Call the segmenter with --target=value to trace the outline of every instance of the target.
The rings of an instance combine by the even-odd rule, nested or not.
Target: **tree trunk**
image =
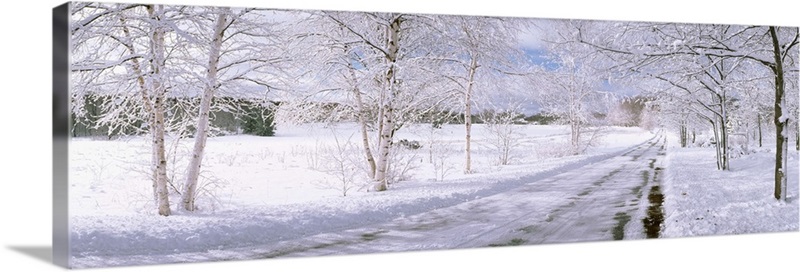
[[[719,171],[723,169],[722,160],[722,153],[720,148],[721,146],[720,142],[719,127],[716,120],[712,118],[711,122],[712,124],[714,136],[715,144],[716,159],[716,163]]]
[[[789,113],[783,109],[785,105],[785,92],[783,64],[781,53],[781,49],[775,27],[769,26],[769,32],[772,39],[775,64],[772,68],[775,76],[775,86],[774,123],[776,127],[776,151],[774,179],[775,184],[774,193],[774,197],[778,200],[786,202],[787,190],[787,176],[786,171],[788,164],[788,158],[787,154],[788,148],[788,133],[785,131],[788,127],[789,117],[784,115]]]
[[[729,138],[727,130],[723,125],[721,133],[721,139],[722,143],[721,147],[722,155],[722,170],[730,170],[730,152],[728,147],[729,145],[728,138]]]
[[[679,129],[679,133],[680,143],[681,147],[686,147],[686,142],[687,138],[686,135],[686,130],[682,123]]]
[[[355,72],[355,68],[350,60],[347,60],[348,70],[351,79],[353,92],[356,102],[357,110],[356,108],[357,117],[359,124],[362,141],[362,144],[366,160],[369,168],[368,175],[370,179],[374,179],[376,172],[376,163],[370,146],[366,120],[366,116],[367,109],[364,107],[362,95],[358,86],[358,80]],[[349,52],[349,47],[345,44],[345,53]]]
[[[144,78],[144,74],[141,69],[141,65],[138,58],[132,58],[132,68],[136,76],[137,84],[139,87],[144,109],[147,114],[148,124],[151,124],[149,128],[151,136],[155,139],[154,132],[152,124],[155,124],[155,117],[153,103],[150,97],[152,93],[148,89]],[[154,143],[151,147],[151,161],[150,168],[151,174],[153,199],[155,203],[158,203],[158,193],[156,164],[158,164],[157,151],[156,145]],[[132,43],[132,39],[129,28],[126,26],[126,17],[121,17],[120,22],[122,26],[122,30],[127,42],[123,44],[132,55],[137,53]]]
[[[390,150],[392,144],[392,140],[394,124],[393,100],[395,99],[398,86],[395,81],[397,54],[399,50],[399,41],[400,25],[402,21],[402,17],[396,17],[389,26],[388,37],[388,49],[386,57],[389,67],[384,79],[387,87],[385,100],[383,103],[382,117],[378,156],[376,167],[373,190],[378,191],[383,191],[387,189],[388,179],[388,170]]]
[[[579,155],[580,153],[580,126],[579,121],[573,119],[570,124],[571,132],[571,139],[572,151],[573,155]]]
[[[685,148],[687,145],[688,135],[687,130],[683,122],[681,122],[679,130],[679,134],[680,142],[681,147]]]
[[[800,122],[795,121],[794,124],[795,128],[794,133],[794,146],[795,150],[800,151]]]
[[[762,117],[760,113],[758,113],[757,116],[757,129],[758,143],[759,147],[762,147],[762,126],[761,121],[762,123]]]
[[[168,216],[170,215],[169,194],[167,186],[167,176],[166,172],[167,168],[167,163],[165,151],[165,142],[164,138],[165,134],[164,101],[164,97],[163,94],[156,96],[154,105],[155,111],[155,120],[153,137],[156,153],[157,164],[156,167],[156,179],[158,203],[158,211],[159,215]]]
[[[571,133],[571,137],[572,155],[579,155],[581,152],[580,148],[581,126],[581,98],[582,96],[578,87],[569,88],[570,95],[569,96],[569,118]],[[573,81],[577,81],[574,74],[570,76]]]
[[[383,114],[384,123],[380,135],[379,150],[375,176],[373,190],[378,191],[383,191],[387,189],[388,179],[388,169],[390,150],[392,143],[391,128],[393,124],[392,118],[393,112],[390,105],[386,105]]]
[[[722,86],[721,89],[722,94],[718,94],[718,99],[719,101],[721,114],[720,119],[721,124],[720,127],[721,131],[722,149],[722,155],[723,160],[722,162],[723,170],[730,170],[730,166],[729,135],[728,130],[729,120],[727,104],[727,92],[725,86]],[[728,74],[723,74],[720,72],[721,81],[725,83]],[[724,60],[719,63],[719,65],[724,66],[720,70],[724,71],[724,67],[725,63]]]
[[[155,172],[157,197],[158,199],[158,214],[164,216],[169,216],[171,212],[169,201],[169,194],[167,186],[167,161],[165,151],[165,105],[166,89],[162,84],[162,70],[164,63],[164,40],[165,32],[160,22],[160,6],[156,7],[149,5],[147,8],[149,14],[155,25],[152,34],[152,62],[153,72],[152,87],[155,96],[153,108],[154,112],[153,137],[153,141],[156,163]]]
[[[206,83],[205,89],[201,98],[197,123],[196,127],[194,147],[187,171],[187,177],[182,196],[182,201],[184,209],[188,211],[194,211],[196,207],[195,203],[197,186],[209,130],[209,118],[211,103],[217,86],[217,76],[220,51],[224,35],[224,31],[227,26],[227,8],[221,8],[215,26],[213,39],[209,51],[209,58],[207,66]]]
[[[728,134],[726,125],[727,121],[726,114],[723,110],[723,117],[721,117],[721,123],[719,127],[720,131],[720,150],[722,154],[721,159],[722,170],[729,170],[729,162],[728,139]]]
[[[360,91],[357,87],[353,90],[356,97],[358,116],[358,122],[359,122],[363,148],[366,160],[368,164],[369,170],[368,174],[370,179],[374,179],[376,171],[376,165],[370,145],[365,115],[366,109],[364,109],[363,101],[361,95]]]
[[[471,164],[471,132],[472,122],[471,118],[472,114],[472,100],[471,98],[472,94],[472,90],[474,86],[474,79],[476,71],[478,67],[477,62],[477,57],[473,54],[470,65],[468,79],[467,88],[465,91],[465,130],[466,134],[465,139],[465,166],[464,173],[468,174],[472,173]]]
[[[153,144],[151,146],[151,162],[150,169],[152,172],[151,178],[152,182],[153,194],[154,200],[157,205],[160,201],[159,196],[159,180],[157,167],[159,163],[158,150],[158,146],[156,143],[157,136],[156,135],[156,128],[155,126],[156,122],[155,109],[155,105],[153,105],[149,114],[149,121],[150,119],[149,127],[150,133],[153,140]]]
[[[384,122],[384,112],[387,100],[386,96],[386,91],[388,83],[384,82],[382,86],[384,91],[381,91],[379,95],[377,125],[378,126],[377,131],[375,142],[380,146],[381,138],[381,134],[383,130]],[[377,166],[376,164],[376,170],[373,172],[377,173]],[[377,164],[377,158],[375,163]]]
[[[686,122],[684,121],[683,125],[682,123],[683,137],[683,144],[682,142],[684,148],[688,146],[688,139],[689,135],[688,133],[688,129],[686,126]]]

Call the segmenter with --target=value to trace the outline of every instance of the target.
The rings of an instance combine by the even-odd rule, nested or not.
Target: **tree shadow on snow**
[[[42,261],[52,264],[52,246],[8,246],[8,248],[12,250],[29,256]]]

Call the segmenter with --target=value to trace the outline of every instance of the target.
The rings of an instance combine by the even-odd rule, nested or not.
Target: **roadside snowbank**
[[[678,237],[735,234],[793,231],[798,231],[798,152],[790,149],[789,153],[788,190],[786,202],[779,202],[773,197],[774,183],[774,151],[765,150],[733,159],[730,163],[730,171],[717,171],[713,148],[682,148],[673,146],[668,149],[667,161],[662,189],[665,194],[664,207],[666,215],[664,228],[662,233],[663,237]],[[670,143],[676,143],[678,139],[670,139]]]

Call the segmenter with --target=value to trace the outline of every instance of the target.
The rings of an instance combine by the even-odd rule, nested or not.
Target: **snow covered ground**
[[[438,208],[408,216],[400,216],[381,223],[358,225],[342,229],[250,246],[210,250],[203,252],[172,253],[155,256],[146,254],[104,257],[103,262],[140,264],[197,261],[257,259],[283,257],[317,256],[424,250],[487,247],[631,239],[643,239],[641,232],[628,234],[629,226],[640,225],[644,217],[636,212],[649,204],[642,195],[642,188],[652,183],[652,179],[643,174],[653,172],[655,161],[662,160],[663,135],[659,135],[653,139],[616,156],[569,169],[548,177],[527,176],[520,179],[524,183],[487,196],[467,200],[452,206]]]
[[[542,232],[558,234],[540,242],[579,241],[590,233],[593,240],[605,240],[621,234],[626,239],[644,239],[641,219],[646,216],[647,196],[624,202],[632,205],[592,207],[611,200],[622,192],[646,195],[652,185],[659,185],[665,196],[664,208],[666,217],[660,232],[663,238],[798,230],[798,152],[790,150],[789,191],[788,203],[779,203],[772,198],[772,154],[769,149],[731,160],[732,172],[716,171],[712,148],[675,148],[676,139],[668,138],[668,148],[661,149],[662,140],[656,134],[636,128],[607,128],[585,155],[569,156],[568,129],[561,126],[515,126],[514,147],[509,165],[500,165],[493,135],[483,124],[474,126],[473,174],[463,174],[463,127],[454,125],[435,130],[422,125],[407,128],[396,136],[396,140],[419,141],[420,149],[398,148],[398,159],[405,170],[386,192],[366,192],[360,168],[347,168],[353,179],[346,196],[342,193],[341,172],[332,171],[336,161],[360,162],[356,129],[351,123],[330,127],[318,124],[296,127],[281,127],[276,137],[228,136],[209,138],[201,183],[200,211],[189,214],[175,206],[180,195],[172,194],[174,215],[167,217],[156,216],[148,174],[149,148],[145,137],[133,137],[115,140],[73,139],[70,146],[70,188],[71,260],[73,267],[89,267],[257,258],[298,247],[306,248],[286,256],[374,252],[373,248],[417,250],[405,241],[422,238],[433,248],[475,247],[501,238],[522,243],[517,232],[509,234],[506,229],[490,227],[508,225],[520,230],[532,222],[539,229],[523,242],[536,244]],[[170,150],[170,176],[175,186],[179,188],[191,143],[190,139],[173,139]],[[585,207],[568,213],[603,214],[597,217],[554,216],[566,205]],[[660,184],[618,184],[619,180],[653,179],[657,172],[661,174]],[[456,242],[447,231],[459,229],[464,233],[485,238]],[[534,198],[549,201],[530,203],[520,197],[538,192]],[[550,197],[547,188],[561,188],[551,194],[573,195],[569,198]],[[423,229],[442,228],[432,240]],[[627,177],[605,185],[602,181],[611,176]],[[391,237],[387,240],[369,240],[378,235]],[[479,214],[474,205],[481,206],[486,214]],[[631,223],[614,214],[624,213]],[[453,214],[473,214],[452,219]],[[510,197],[515,201],[497,201]]]
[[[685,148],[675,147],[676,139],[669,139],[673,146],[668,149],[664,183],[662,190],[666,196],[664,206],[666,216],[662,236],[667,237],[680,237],[714,235],[793,231],[798,231],[798,153],[790,144],[787,201],[784,203],[776,201],[773,196],[774,180],[774,146],[774,142],[768,143],[758,152],[733,159],[730,164],[731,171],[717,171],[713,148]]]
[[[483,125],[474,127],[474,174],[463,175],[462,126],[448,126],[436,131],[426,126],[410,127],[395,136],[399,140],[420,141],[420,149],[401,149],[400,160],[408,163],[408,170],[384,193],[365,193],[363,182],[356,177],[347,196],[342,196],[341,184],[328,164],[340,153],[358,159],[356,129],[351,125],[328,127],[315,125],[280,129],[276,137],[232,136],[216,137],[209,140],[201,187],[209,190],[198,200],[201,211],[190,214],[182,212],[173,204],[174,216],[156,217],[152,202],[152,189],[147,173],[148,152],[147,139],[140,137],[112,140],[73,139],[70,146],[70,215],[72,262],[75,267],[129,265],[160,261],[158,256],[183,253],[184,261],[199,261],[204,259],[193,259],[191,253],[254,246],[381,222],[500,193],[524,184],[523,177],[547,176],[621,154],[630,147],[652,138],[652,133],[635,128],[610,128],[603,131],[596,145],[583,156],[567,156],[568,129],[560,126],[517,126],[516,145],[509,165],[499,165],[492,135]],[[179,186],[191,142],[185,139],[171,145],[170,175],[175,185]],[[129,261],[124,256],[140,255],[146,251],[151,257]],[[180,196],[174,194],[171,199],[174,204]]]

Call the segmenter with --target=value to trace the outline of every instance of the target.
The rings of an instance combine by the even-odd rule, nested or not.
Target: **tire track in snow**
[[[641,170],[648,170],[649,158],[655,158],[660,136],[635,148],[630,152],[547,178],[526,184],[505,192],[456,205],[380,224],[283,243],[257,258],[265,258],[281,256],[312,256],[453,248],[471,248],[475,247],[608,240],[614,239],[612,231],[617,226],[620,213],[627,215],[639,208],[641,196],[634,188],[641,185]],[[640,222],[640,219],[629,219],[628,222]]]
[[[584,178],[589,171],[596,181],[584,187],[577,195],[568,198],[568,202],[563,201],[559,204],[545,204],[545,206],[555,206],[545,217],[544,222],[535,219],[519,218],[514,221],[531,223],[511,231],[500,228],[487,232],[484,239],[477,239],[464,245],[470,247],[485,245],[513,245],[555,243],[620,239],[624,238],[624,226],[632,220],[630,214],[638,209],[641,202],[641,173],[648,168],[641,158],[650,158],[656,155],[655,145],[660,141],[656,139],[624,155],[576,170],[582,174],[559,176],[553,178],[561,181]],[[649,182],[649,178],[645,178],[645,183]],[[487,244],[491,239],[496,241]],[[633,158],[626,162],[627,157]],[[612,165],[621,165],[616,168]]]

